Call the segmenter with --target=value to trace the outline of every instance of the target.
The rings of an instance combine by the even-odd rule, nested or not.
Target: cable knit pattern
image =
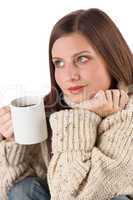
[[[96,138],[96,133],[97,125],[102,120],[99,116],[92,112],[86,110],[80,109],[73,109],[69,110],[63,110],[55,113],[51,115],[50,120],[51,126],[53,131],[52,146],[53,153],[60,152],[79,151],[91,151],[93,146],[94,146]],[[93,130],[90,132],[88,131]],[[91,121],[92,123],[89,122]]]
[[[51,189],[51,198],[60,199],[59,194],[62,190],[61,188],[63,183],[67,182],[68,177],[66,176],[65,172],[71,165],[75,168],[80,172],[77,177],[73,176],[71,178],[71,183],[76,190],[88,172],[88,166],[90,166],[90,153],[95,144],[97,130],[97,126],[101,120],[101,117],[92,112],[86,110],[80,109],[72,109],[70,110],[63,110],[55,113],[51,115],[50,120],[51,126],[53,131],[52,146],[54,156],[49,166],[49,171],[48,176],[49,182],[49,186]],[[77,157],[79,158],[79,163],[76,163]],[[83,166],[82,162],[85,162]],[[59,158],[59,163],[58,161]]]
[[[49,156],[46,142],[35,145],[21,145],[0,138],[0,196],[2,200],[7,200],[7,194],[12,185],[16,182],[28,176],[38,176],[45,179],[48,167],[48,182],[53,200],[108,200],[120,194],[133,194],[133,95],[129,98],[129,102],[124,111],[110,115],[104,119],[102,119],[94,113],[80,108],[76,108],[69,110],[60,111],[53,114],[50,119],[52,129],[53,129],[52,147],[53,155],[49,165]]]
[[[125,110],[115,113],[102,120],[99,116],[92,112],[86,110],[74,108],[75,109],[60,111],[51,115],[50,121],[53,132],[53,138],[52,142],[53,152],[53,156],[50,162],[48,173],[48,181],[51,193],[51,199],[54,200],[74,200],[72,199],[81,200],[105,200],[110,199],[120,194],[126,194],[133,195],[133,121],[132,105],[128,104]],[[83,126],[79,125],[83,123]]]
[[[14,142],[3,140],[0,144],[0,196],[2,200],[7,200],[7,194],[12,185],[16,182],[28,176],[38,176],[42,178],[46,178],[46,174],[47,172],[45,162],[46,161],[42,159],[41,150],[40,144],[34,145],[21,145],[17,144]],[[43,145],[43,146],[46,150],[46,146],[45,141]],[[47,152],[47,150],[46,153],[46,157],[48,157]]]

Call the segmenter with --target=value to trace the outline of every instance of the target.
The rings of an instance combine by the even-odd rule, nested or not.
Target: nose
[[[68,80],[73,81],[81,79],[80,78],[80,73],[78,67],[73,64],[69,64],[66,68],[66,75]]]

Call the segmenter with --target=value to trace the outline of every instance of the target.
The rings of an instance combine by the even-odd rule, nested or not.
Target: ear
[[[126,85],[123,81],[119,81],[117,87],[119,88],[117,89],[124,90],[127,94],[129,92],[129,88],[128,85]]]

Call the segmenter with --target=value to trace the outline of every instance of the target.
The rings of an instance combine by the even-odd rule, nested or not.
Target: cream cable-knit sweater
[[[102,120],[101,117],[94,113],[84,109],[76,108],[69,110],[62,110],[51,115],[50,121],[53,132],[52,144],[53,154],[48,170],[48,181],[52,200],[91,200],[108,200],[120,194],[128,194],[132,196],[133,192],[133,106],[133,101],[130,97],[130,104],[123,110],[109,116]]]
[[[50,120],[53,131],[53,136],[52,145],[54,154],[50,162],[46,142],[35,145],[27,145],[29,146],[15,144],[15,142],[8,141],[1,138],[0,145],[0,198],[3,200],[7,200],[7,194],[13,183],[22,179],[27,176],[38,176],[44,179],[48,176],[48,182],[53,200],[60,200],[64,199],[74,200],[72,199],[81,200],[100,200],[109,199],[120,194],[126,193],[130,194],[133,193],[133,146],[132,142],[133,126],[132,122],[133,120],[133,110],[131,111],[133,104],[133,96],[131,96],[128,104],[125,110],[107,117],[103,121],[97,114],[81,109],[74,109],[57,112],[52,115]],[[100,134],[98,138],[96,134]]]
[[[20,145],[10,141],[2,140],[0,143],[0,200],[7,200],[7,193],[14,183],[28,176],[37,176],[43,179],[45,179],[47,174],[47,170],[49,161],[48,149],[47,148],[46,142],[41,143],[43,144],[31,145]]]

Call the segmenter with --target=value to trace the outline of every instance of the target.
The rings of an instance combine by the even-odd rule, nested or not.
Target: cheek
[[[55,71],[55,79],[57,83],[59,86],[60,87],[62,88],[63,82],[63,77],[59,72]]]
[[[81,70],[81,73],[80,74],[82,79],[90,81],[94,81],[95,79],[98,75],[97,74],[97,70],[93,68],[87,67],[85,69]]]
[[[97,86],[101,87],[101,89],[108,89],[111,83],[111,78],[109,74],[106,70],[99,70],[94,74],[96,75],[92,78],[95,79],[95,82]]]
[[[103,87],[107,86],[108,88],[109,84],[110,86],[111,80],[109,73],[104,69],[105,68],[99,67],[99,70],[97,66],[92,66],[94,67],[87,69],[89,70],[82,71],[81,75],[82,79],[89,81],[90,85],[91,84],[90,86],[105,88]]]

